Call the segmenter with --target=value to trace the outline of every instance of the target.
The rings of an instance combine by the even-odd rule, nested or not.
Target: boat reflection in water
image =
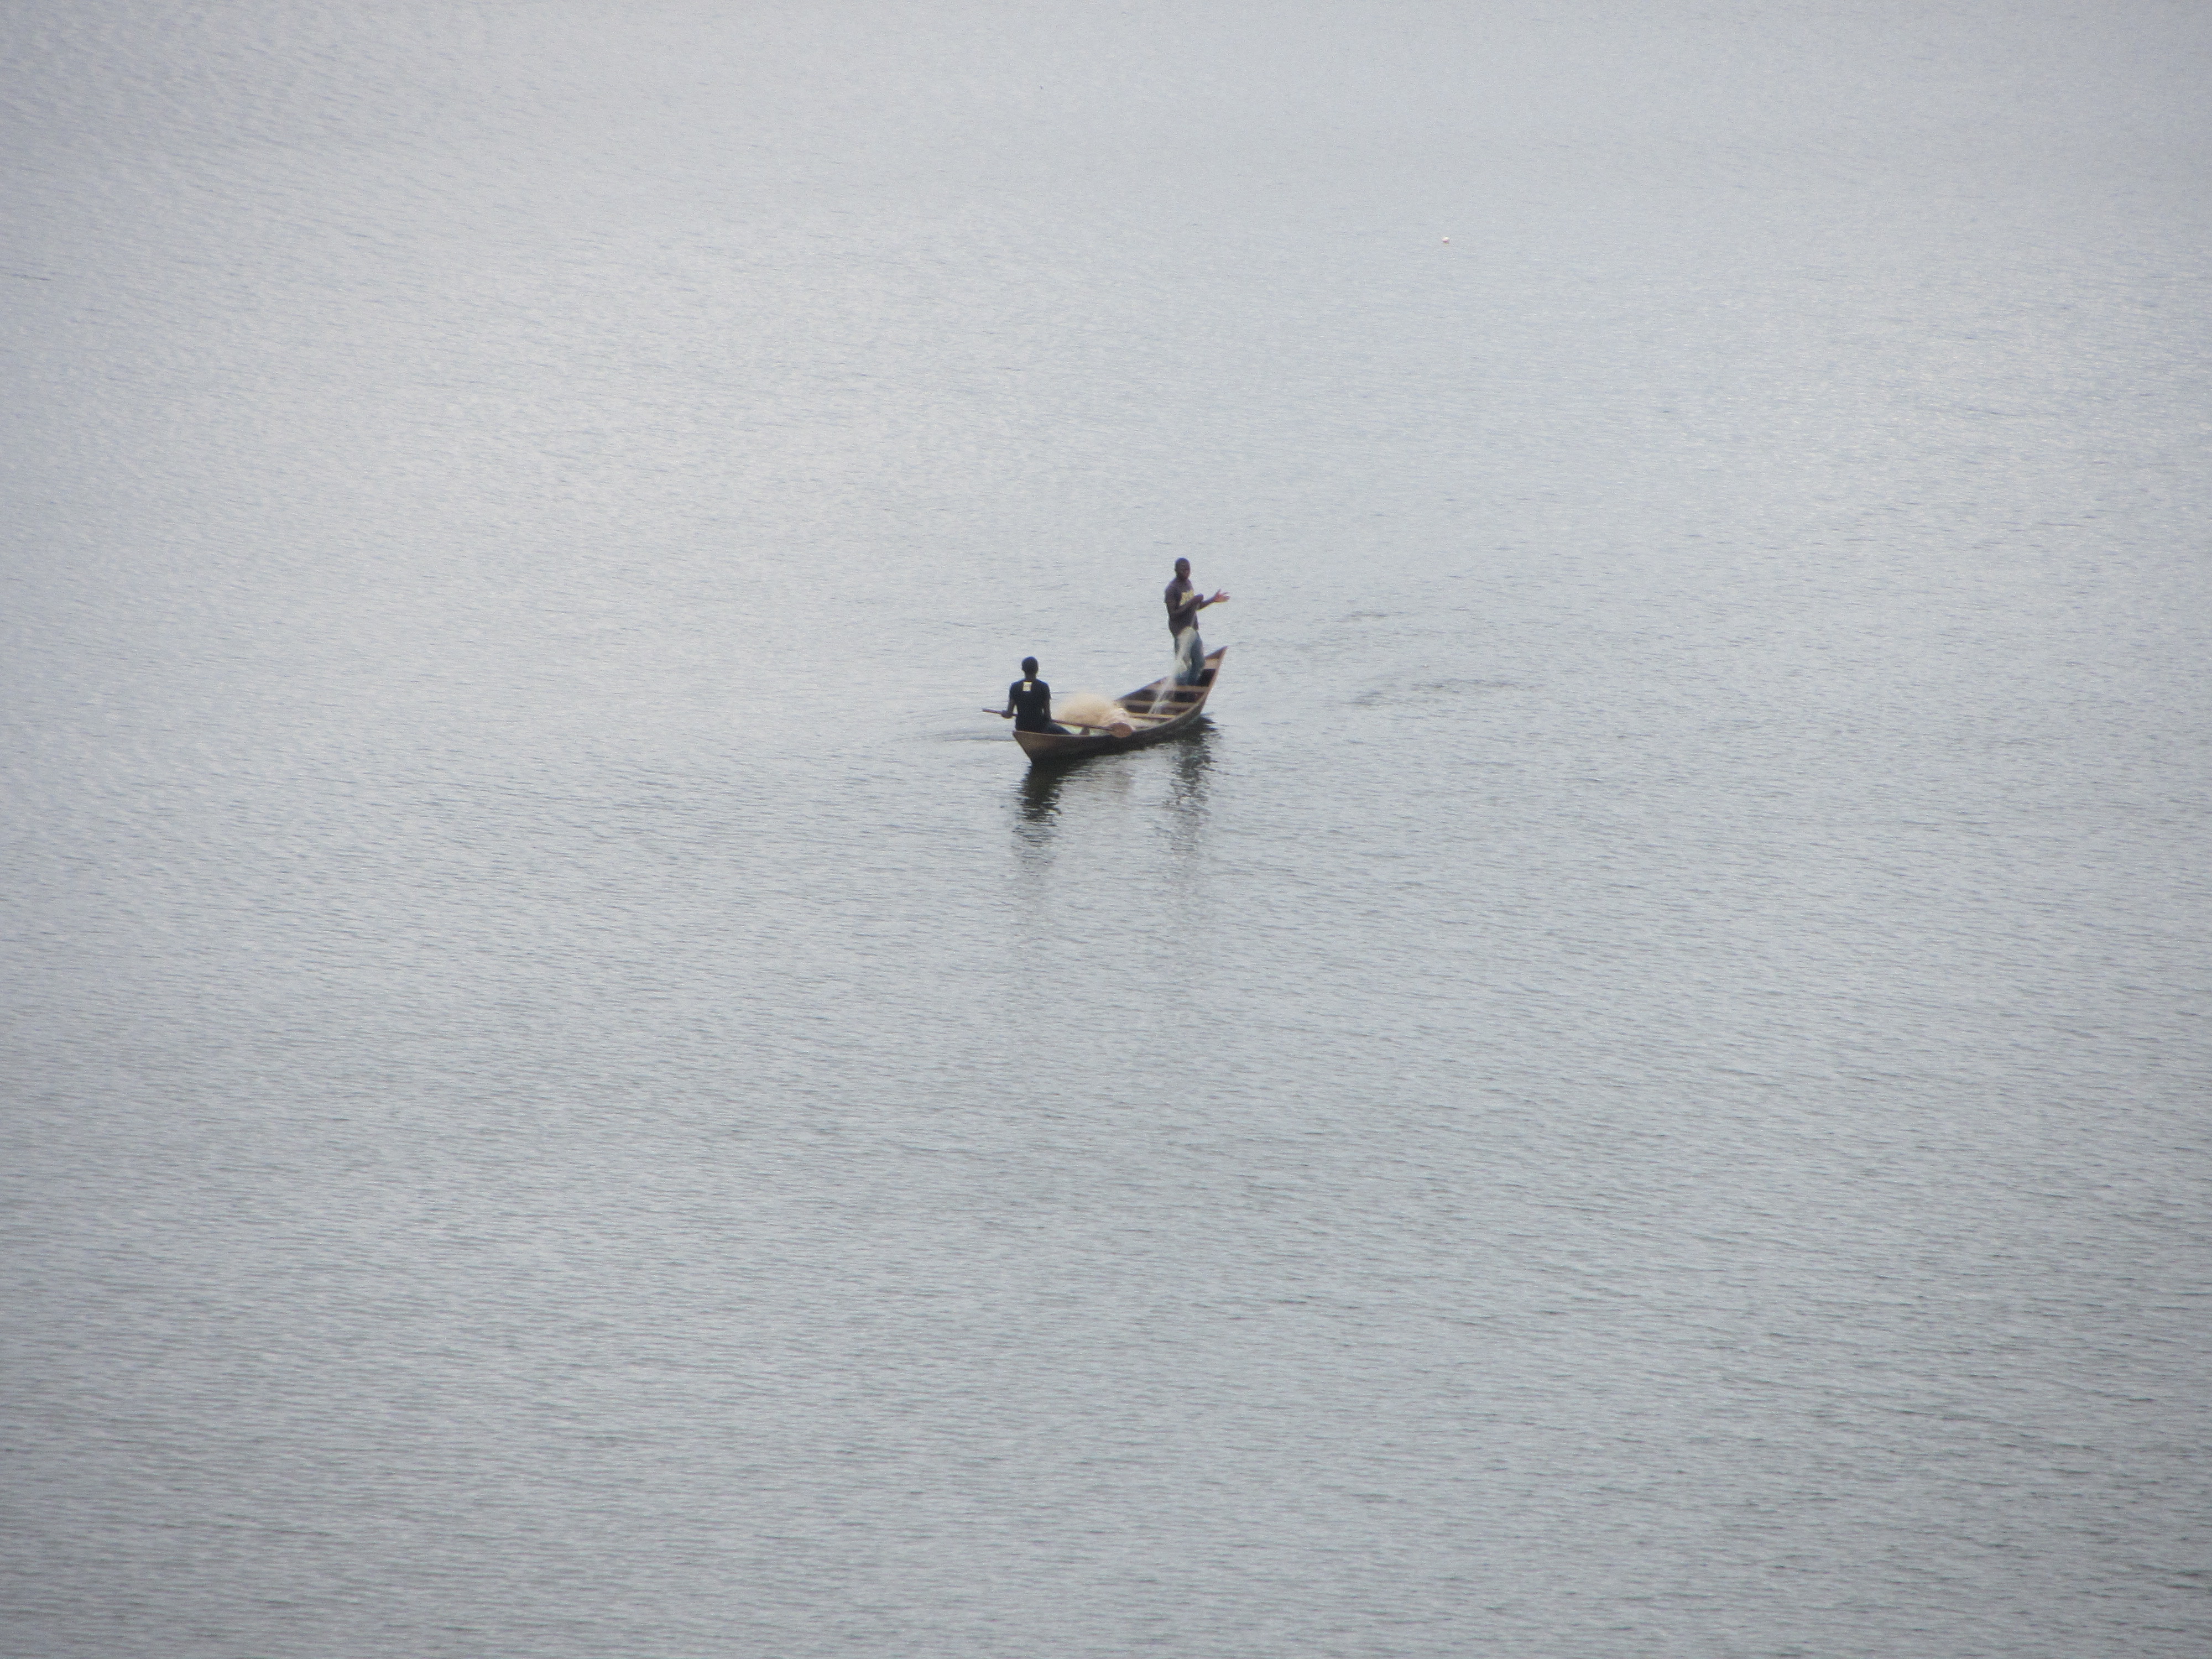
[[[1086,817],[1082,808],[1126,803],[1133,791],[1164,778],[1167,787],[1160,805],[1166,810],[1158,827],[1179,852],[1191,850],[1207,813],[1207,775],[1212,763],[1213,726],[1203,718],[1194,720],[1162,744],[1163,753],[1150,760],[1134,759],[1125,764],[1091,766],[1031,766],[1018,788],[1013,827],[1018,837],[1031,851],[1048,850],[1061,824],[1064,809],[1072,810],[1079,823]]]
[[[1195,852],[1208,815],[1208,776],[1214,754],[1210,722],[1200,719],[1189,738],[1170,745],[1173,761],[1173,787],[1167,804],[1170,809],[1159,826],[1175,852],[1185,854]]]

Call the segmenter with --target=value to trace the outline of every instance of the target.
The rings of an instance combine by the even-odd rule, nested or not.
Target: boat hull
[[[1172,676],[1137,689],[1115,701],[1130,716],[1131,732],[1126,737],[1094,730],[1068,734],[1016,731],[1013,735],[1033,764],[1052,763],[1149,746],[1188,730],[1196,723],[1216,683],[1226,647],[1207,653],[1200,683],[1186,687],[1174,685]]]

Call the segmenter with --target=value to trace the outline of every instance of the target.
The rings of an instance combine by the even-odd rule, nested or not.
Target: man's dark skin
[[[1190,580],[1190,565],[1188,558],[1179,558],[1174,562],[1175,577],[1164,593],[1172,635],[1179,636],[1184,629],[1197,627],[1197,612],[1209,606],[1229,600],[1230,594],[1218,591],[1210,598],[1201,598]]]

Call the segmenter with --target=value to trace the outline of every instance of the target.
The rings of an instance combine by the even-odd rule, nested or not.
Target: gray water
[[[2208,1180],[2212,835],[2212,13],[2170,3],[1081,4],[70,3],[0,15],[4,525],[4,1368],[0,1650],[29,1658],[224,1656],[2192,1656],[2212,1650]],[[1060,690],[1125,691],[1168,666],[1160,592],[1176,556],[1234,596],[1205,629],[1229,654],[1206,731],[1176,745],[1031,775],[990,705],[1031,652]]]

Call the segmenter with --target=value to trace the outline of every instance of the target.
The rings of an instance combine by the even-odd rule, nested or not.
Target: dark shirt
[[[1184,629],[1197,627],[1200,597],[1199,592],[1187,578],[1179,576],[1169,584],[1164,593],[1171,635],[1179,635]]]
[[[1015,710],[1016,729],[1033,731],[1060,731],[1051,719],[1051,692],[1048,684],[1040,679],[1025,679],[1015,682],[1009,687],[1009,703]]]

